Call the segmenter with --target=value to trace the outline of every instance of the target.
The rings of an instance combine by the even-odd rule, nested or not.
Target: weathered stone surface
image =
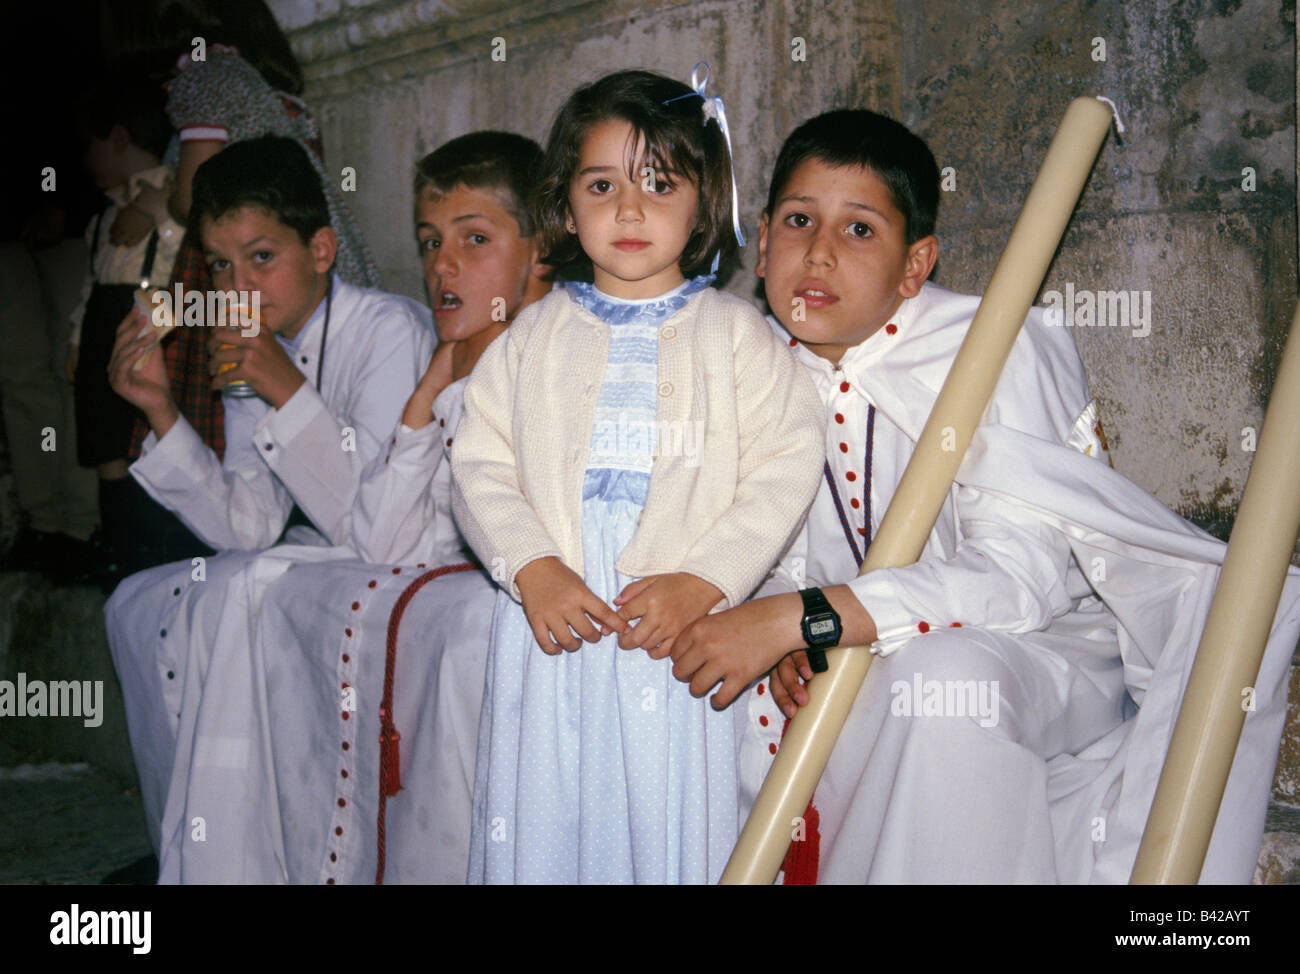
[[[1276,805],[1270,808],[1260,854],[1253,880],[1255,884],[1278,885],[1300,885],[1300,808]]]
[[[63,884],[92,885],[100,883],[107,874],[151,853],[137,790],[123,787],[109,776],[85,764],[16,764],[6,749],[0,747],[0,784],[5,798],[0,808],[0,884]]]
[[[1296,807],[1297,816],[1300,816],[1300,665],[1292,666],[1287,718],[1282,737],[1274,782],[1273,796],[1276,801]],[[1296,829],[1300,832],[1300,818]]]
[[[1152,291],[1153,333],[1139,342],[1104,329],[1076,335],[1106,417],[1118,468],[1176,509],[1209,526],[1229,527],[1249,464],[1240,430],[1258,424],[1296,295],[1294,54],[1294,6],[1280,0],[1231,3],[1082,4],[1074,0],[1027,6],[1003,0],[971,5],[948,0],[909,4],[784,0],[535,3],[282,0],[273,4],[304,61],[309,102],[322,119],[330,165],[357,167],[359,188],[352,200],[393,288],[417,296],[423,289],[409,241],[410,175],[414,159],[447,138],[480,127],[506,127],[542,140],[563,97],[577,85],[621,67],[646,67],[686,79],[695,60],[709,61],[714,89],[727,97],[745,229],[753,240],[772,162],[781,140],[802,118],[833,107],[865,105],[897,115],[929,140],[941,165],[952,167],[957,189],[944,195],[939,230],[943,248],[937,280],[964,291],[985,285],[1066,105],[1074,96],[1099,92],[1117,101],[1129,134],[1106,144],[1045,286]],[[727,287],[753,296],[753,246]],[[1243,189],[1246,167],[1254,170],[1254,190]]]
[[[53,588],[37,576],[26,573],[0,573],[0,679],[14,681],[23,672],[28,681],[103,681],[101,724],[89,728],[81,717],[7,717],[0,719],[0,733],[5,743],[30,759],[65,761],[87,761],[125,788],[135,784],[136,776],[127,733],[120,688],[107,645],[102,614],[105,598],[97,589],[87,587]]]

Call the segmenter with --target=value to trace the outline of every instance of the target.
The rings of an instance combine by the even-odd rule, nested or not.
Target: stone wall
[[[305,66],[308,102],[322,121],[331,166],[356,166],[359,186],[351,199],[394,290],[422,293],[409,230],[413,160],[446,139],[476,128],[504,126],[543,141],[555,110],[572,87],[612,70],[636,65],[687,79],[696,60],[707,60],[733,125],[744,226],[753,233],[779,141],[802,119],[831,107],[866,106],[895,115],[928,139],[942,167],[952,167],[940,214],[941,258],[936,280],[959,290],[979,290],[988,278],[1066,105],[1076,95],[1102,93],[1117,102],[1129,133],[1106,144],[1043,289],[1150,291],[1150,333],[1138,339],[1135,327],[1080,328],[1076,335],[1102,409],[1117,468],[1175,508],[1213,530],[1227,530],[1250,463],[1248,427],[1257,429],[1297,290],[1296,242],[1294,4],[1277,0],[1141,4],[932,0],[904,3],[785,0],[658,2],[546,0],[525,4],[475,0],[271,0]],[[728,288],[752,296],[753,246]]]

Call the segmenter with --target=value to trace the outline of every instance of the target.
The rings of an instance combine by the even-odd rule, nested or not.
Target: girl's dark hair
[[[197,228],[203,219],[218,220],[243,207],[258,208],[268,213],[281,223],[295,230],[304,244],[308,244],[319,229],[331,225],[330,214],[320,179],[301,145],[287,137],[268,135],[233,143],[203,163],[196,171],[192,186],[192,200],[188,223]]]
[[[925,142],[897,121],[865,109],[842,109],[825,113],[803,123],[785,140],[774,167],[766,210],[770,218],[778,198],[796,168],[804,161],[814,157],[831,167],[856,166],[870,170],[887,186],[896,207],[905,219],[905,243],[910,244],[933,233],[938,210],[940,175],[934,157]]]
[[[668,170],[678,178],[689,178],[698,188],[697,230],[690,235],[678,264],[686,278],[708,272],[714,254],[719,251],[723,265],[736,258],[737,248],[731,226],[731,164],[725,138],[716,122],[704,123],[702,100],[684,83],[647,71],[628,70],[611,74],[576,90],[561,108],[551,128],[539,179],[534,192],[534,211],[543,261],[556,266],[576,263],[589,264],[576,236],[568,233],[565,226],[570,214],[569,195],[584,140],[592,127],[606,120],[622,120],[633,129],[633,144],[644,140],[646,160],[628,158],[629,176],[636,179],[643,163]]]

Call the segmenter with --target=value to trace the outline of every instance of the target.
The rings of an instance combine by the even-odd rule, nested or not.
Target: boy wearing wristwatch
[[[755,600],[694,622],[673,645],[674,673],[701,696],[721,682],[714,706],[736,705],[742,810],[752,803],[781,741],[784,720],[805,704],[822,653],[836,645],[870,647],[876,655],[795,837],[813,831],[820,843],[813,870],[816,882],[1127,882],[1161,765],[1139,757],[1167,749],[1182,684],[1225,549],[1109,468],[1102,431],[1072,335],[1031,310],[919,559],[913,565],[858,573],[980,301],[927,283],[937,257],[938,168],[926,144],[896,122],[867,111],[835,111],[800,125],[780,150],[760,228],[758,269],[779,331],[811,374],[828,411],[824,482],[792,547]],[[1300,623],[1295,588],[1284,594],[1201,881],[1248,882],[1254,868],[1285,709],[1285,674]]]

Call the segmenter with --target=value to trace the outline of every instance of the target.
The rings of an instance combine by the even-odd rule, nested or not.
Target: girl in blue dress
[[[553,125],[537,199],[538,231],[550,264],[590,261],[593,283],[570,283],[529,308],[485,352],[465,388],[465,412],[452,449],[456,520],[498,584],[478,747],[469,879],[489,883],[701,883],[717,881],[738,835],[733,721],[674,679],[668,654],[677,635],[698,617],[745,600],[784,550],[815,493],[822,469],[822,407],[811,382],[754,307],[711,288],[718,258],[734,255],[731,161],[715,100],[658,74],[621,71],[576,91]]]

